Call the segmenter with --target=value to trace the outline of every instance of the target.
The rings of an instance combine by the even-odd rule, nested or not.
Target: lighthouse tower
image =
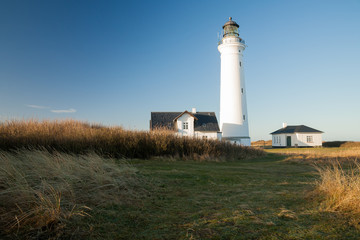
[[[239,25],[230,17],[223,27],[223,36],[219,43],[218,48],[221,55],[221,68],[220,91],[220,130],[222,133],[222,139],[246,146],[250,146],[251,143],[249,135],[246,96],[244,73],[243,52],[246,46],[245,41],[240,38],[238,29]]]

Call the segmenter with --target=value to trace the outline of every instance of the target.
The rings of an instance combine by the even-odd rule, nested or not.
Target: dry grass
[[[280,154],[288,156],[287,160],[290,161],[311,163],[315,162],[319,163],[322,162],[326,163],[335,161],[347,162],[351,161],[360,157],[360,147],[342,147],[338,148],[296,148],[274,149],[270,149],[266,150],[267,152]]]
[[[56,238],[63,233],[67,222],[71,219],[78,216],[89,216],[91,212],[89,207],[94,208],[113,202],[119,204],[136,199],[139,194],[139,182],[134,169],[125,164],[116,164],[112,159],[104,159],[95,154],[91,154],[79,156],[41,151],[20,150],[13,153],[5,152],[0,152],[0,235],[27,236],[27,238]]]
[[[359,228],[360,218],[360,165],[358,161],[360,154],[360,150],[359,143],[350,142],[336,148],[298,148],[276,149],[267,150],[267,152],[277,153],[288,156],[287,161],[296,162],[305,162],[315,166],[319,173],[320,177],[315,183],[315,189],[311,195],[320,201],[320,211],[335,212],[346,216],[347,221],[352,225]]]
[[[344,148],[359,148],[360,150],[360,142],[348,142],[341,144],[341,146],[339,147]]]
[[[317,183],[315,192],[319,194],[322,198],[321,205],[321,209],[327,211],[335,211],[346,215],[349,219],[350,223],[356,227],[359,227],[360,219],[360,165],[357,161],[353,161],[353,164],[345,170],[339,163],[333,163],[324,167],[316,167],[320,175],[320,179]]]
[[[271,148],[272,146],[272,140],[266,140],[268,141],[262,140],[257,140],[259,141],[251,142],[251,146],[253,147],[264,148]]]
[[[23,148],[45,148],[50,151],[54,150],[67,153],[82,154],[92,151],[102,156],[118,158],[137,158],[146,159],[154,157],[168,157],[185,159],[204,160],[229,160],[251,158],[265,155],[263,151],[246,147],[236,146],[227,142],[222,142],[215,140],[206,140],[190,138],[183,138],[174,136],[173,132],[161,130],[148,132],[149,131],[129,131],[119,127],[104,127],[97,124],[91,124],[72,120],[58,121],[44,121],[29,120],[25,121],[8,121],[0,124],[0,149],[5,150],[9,150]]]

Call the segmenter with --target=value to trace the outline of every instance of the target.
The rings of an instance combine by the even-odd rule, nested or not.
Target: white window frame
[[[183,122],[183,128],[184,130],[188,130],[188,124],[189,126],[188,122]]]
[[[275,134],[274,139],[274,144],[278,144],[279,142],[279,136],[276,136]]]
[[[307,143],[313,143],[313,136],[308,136],[306,137]]]

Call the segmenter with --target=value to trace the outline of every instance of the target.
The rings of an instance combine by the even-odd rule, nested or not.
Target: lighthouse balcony
[[[241,43],[245,45],[245,41],[242,39],[238,37],[234,38],[235,37],[226,37],[222,39],[218,42],[218,45],[220,45],[224,43]]]

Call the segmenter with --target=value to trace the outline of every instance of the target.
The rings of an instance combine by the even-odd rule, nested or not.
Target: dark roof
[[[278,134],[295,133],[323,133],[323,132],[309,127],[304,125],[299,125],[297,126],[288,126],[284,128],[282,128],[274,132],[270,133],[271,134]]]
[[[195,122],[194,130],[197,131],[216,131],[216,132],[220,131],[218,124],[218,122],[216,116],[214,112],[199,112],[193,115],[199,120],[197,120]]]
[[[183,112],[151,112],[151,129],[162,128],[173,129],[174,127],[174,125],[173,120]]]
[[[225,26],[232,25],[237,27],[238,29],[239,27],[239,26],[234,20],[233,22],[231,17],[229,17],[229,21],[224,24],[223,28],[224,30]]]
[[[194,130],[197,131],[214,131],[218,132],[219,130],[218,122],[216,116],[214,112],[199,112],[195,113],[188,113],[195,117],[195,123]],[[151,112],[151,121],[150,125],[151,129],[160,128],[174,129],[174,120],[180,115],[184,113],[185,112]]]

